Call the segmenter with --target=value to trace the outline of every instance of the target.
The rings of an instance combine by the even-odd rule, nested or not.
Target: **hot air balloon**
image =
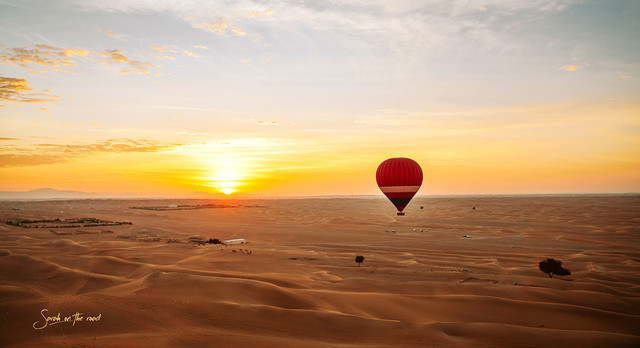
[[[398,210],[397,215],[404,215],[403,211],[413,197],[417,192],[422,184],[423,176],[421,168],[418,163],[411,159],[402,157],[391,158],[384,161],[378,166],[376,174],[376,180],[379,187],[385,195]]]

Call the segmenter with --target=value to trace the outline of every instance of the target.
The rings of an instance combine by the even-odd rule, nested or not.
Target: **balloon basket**
[[[399,212],[398,211],[397,216],[403,216],[406,214],[403,212]]]

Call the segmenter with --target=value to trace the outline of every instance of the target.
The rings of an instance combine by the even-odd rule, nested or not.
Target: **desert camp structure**
[[[222,240],[222,244],[229,245],[234,245],[245,244],[247,243],[245,239],[231,239],[223,241]]]
[[[188,237],[188,238],[190,242],[200,243],[204,243],[205,242],[203,238],[199,235],[192,235]]]

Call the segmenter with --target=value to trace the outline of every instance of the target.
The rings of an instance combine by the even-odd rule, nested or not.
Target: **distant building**
[[[245,239],[229,239],[231,240],[226,240],[221,243],[227,245],[232,245],[245,244],[247,243]]]
[[[189,241],[194,242],[200,243],[204,243],[204,239],[199,235],[193,235],[188,237]]]

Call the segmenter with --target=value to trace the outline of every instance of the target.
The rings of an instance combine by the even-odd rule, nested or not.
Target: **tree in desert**
[[[360,256],[356,256],[355,261],[356,263],[357,261],[359,268],[360,266],[360,265],[364,260],[364,256],[358,255]]]
[[[571,275],[571,271],[567,269],[562,266],[562,261],[551,258],[547,258],[546,260],[539,262],[539,269],[544,273],[548,274],[551,279],[554,273],[555,274],[560,276]]]

